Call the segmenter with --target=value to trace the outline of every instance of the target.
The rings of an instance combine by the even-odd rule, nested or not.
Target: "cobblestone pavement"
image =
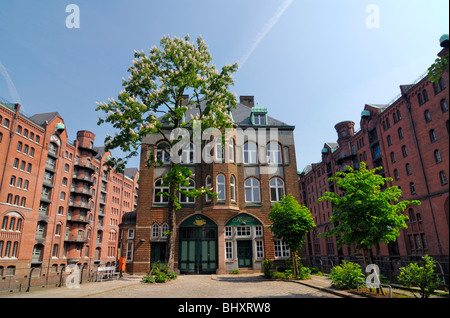
[[[0,293],[0,298],[344,298],[348,297],[357,298],[357,296],[343,291],[337,291],[330,288],[330,281],[324,277],[312,276],[311,280],[293,281],[271,280],[263,278],[261,274],[243,274],[239,275],[181,275],[175,280],[162,284],[149,284],[141,283],[141,276],[128,276],[118,280],[88,283],[81,284],[79,288],[69,288],[65,287],[40,289],[33,289],[29,292]]]

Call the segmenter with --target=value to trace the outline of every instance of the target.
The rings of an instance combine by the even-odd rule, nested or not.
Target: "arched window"
[[[154,186],[154,203],[167,203],[169,202],[169,198],[160,194],[158,196],[158,193],[168,193],[169,191],[169,187],[164,184],[162,178],[161,178],[157,180],[156,179]]]
[[[284,181],[280,178],[276,177],[271,179],[269,183],[270,187],[271,199],[272,202],[279,202],[285,194],[285,190]]]
[[[185,194],[180,192],[179,195],[179,199],[180,203],[195,203],[195,198],[191,197],[189,197]],[[180,187],[181,190],[190,191],[195,189],[195,183],[191,178],[189,181],[189,186],[187,187]]]
[[[448,183],[445,172],[444,171],[440,171],[439,175],[440,177],[441,185],[444,185]]]
[[[234,144],[234,140],[233,138],[229,138],[228,147],[229,152],[228,159],[229,157],[229,162],[234,162],[235,160]]]
[[[212,191],[213,190],[212,187],[212,180],[211,176],[207,176],[205,180],[205,187],[210,190]],[[212,198],[211,195],[207,194],[206,195],[206,202],[210,202]]]
[[[403,157],[407,157],[408,156],[407,149],[405,145],[403,145],[401,149],[402,149],[402,151]]]
[[[439,150],[435,150],[434,153],[434,155],[436,163],[438,163],[442,161],[442,159],[441,154]]]
[[[270,164],[282,164],[282,159],[281,148],[279,144],[275,142],[270,142],[267,146],[267,162]]]
[[[224,201],[226,198],[226,190],[225,177],[223,174],[219,174],[216,178],[216,184],[217,200]]]
[[[260,202],[260,182],[255,178],[251,177],[246,180],[244,186],[245,184],[245,201],[250,203],[255,202]]]
[[[190,142],[189,147],[182,148],[181,151],[181,159],[180,157],[181,163],[187,164],[188,163],[194,163],[194,145],[191,143]]]
[[[169,229],[169,227],[167,223],[164,223],[161,228],[161,238],[167,238],[167,233]]]
[[[434,129],[431,129],[429,132],[430,142],[434,142],[438,140],[437,139]]]
[[[152,230],[152,236],[150,237],[155,238],[159,238],[159,226],[156,222],[154,225],[153,223]]]
[[[440,102],[441,109],[443,113],[447,111],[448,111],[448,105],[446,99],[442,99]]]
[[[415,184],[412,182],[410,182],[410,190],[411,194],[416,194]]]
[[[157,162],[161,162],[165,164],[169,164],[170,162],[170,145],[166,142],[159,142],[156,148],[156,152],[155,159]]]
[[[230,197],[232,202],[236,202],[236,180],[234,175],[231,175],[230,180]]]
[[[431,121],[431,119],[432,121],[430,112],[428,109],[424,111],[424,114],[425,120],[427,123]]]
[[[257,147],[255,143],[253,142],[248,142],[244,144],[244,163],[247,164],[257,164],[258,162]]]
[[[406,163],[405,167],[407,175],[411,175],[412,173],[411,165],[408,163]]]

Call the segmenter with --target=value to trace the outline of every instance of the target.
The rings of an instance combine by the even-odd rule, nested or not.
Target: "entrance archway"
[[[180,273],[203,274],[207,274],[216,273],[217,267],[217,225],[209,218],[199,214],[195,214],[187,219],[180,225],[179,232],[179,253],[178,266]]]

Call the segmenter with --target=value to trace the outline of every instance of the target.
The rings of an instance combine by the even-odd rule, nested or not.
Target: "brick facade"
[[[95,135],[91,132],[85,130],[77,132],[77,140],[73,142],[69,141],[63,118],[56,112],[28,116],[21,113],[19,104],[13,105],[5,102],[0,104],[0,277],[5,278],[0,284],[13,284],[27,277],[32,269],[34,281],[45,280],[55,277],[70,264],[74,264],[83,269],[85,274],[94,270],[99,265],[116,264],[119,224],[123,213],[135,209],[138,173],[137,169],[128,169],[125,175],[113,172],[107,173],[103,165],[110,153],[105,153],[104,147],[94,147]]]
[[[196,199],[193,203],[185,202],[181,209],[176,211],[177,235],[175,253],[175,268],[182,273],[224,273],[232,270],[261,271],[262,261],[266,258],[275,259],[278,265],[283,265],[289,254],[275,253],[273,235],[269,228],[270,224],[268,217],[273,202],[269,182],[273,177],[283,181],[283,192],[299,198],[299,190],[297,184],[297,173],[293,133],[294,127],[287,125],[267,116],[266,109],[253,107],[253,96],[242,96],[237,108],[232,114],[236,124],[235,129],[264,128],[268,143],[270,139],[269,128],[277,129],[277,143],[281,160],[270,174],[265,173],[268,166],[261,161],[261,156],[267,156],[267,144],[258,145],[261,151],[258,162],[245,164],[244,159],[244,147],[239,145],[234,135],[232,162],[196,163],[185,163],[194,173],[195,188],[206,186],[207,178],[211,176],[211,186],[216,193],[223,176],[225,197],[208,201],[205,195]],[[141,150],[141,160],[138,202],[134,238],[126,239],[130,226],[124,222],[122,239],[122,245],[134,250],[128,254],[127,271],[135,273],[145,273],[149,271],[151,264],[159,260],[164,263],[164,250],[167,239],[163,236],[163,230],[169,223],[167,204],[155,201],[155,187],[157,180],[169,170],[169,165],[147,168],[146,163],[149,155],[155,153],[161,139],[157,134],[146,138]],[[259,184],[259,197],[252,201],[246,195],[246,184],[251,177]],[[263,115],[264,121],[257,124],[251,119],[252,113]],[[194,239],[194,235],[201,235],[202,239]],[[125,248],[121,256],[126,256]],[[225,151],[225,156],[231,155]]]
[[[322,152],[322,161],[309,166],[298,176],[302,202],[309,207],[315,219],[317,226],[308,237],[305,257],[315,266],[329,268],[343,258],[352,259],[361,255],[353,253],[351,246],[337,247],[334,238],[324,239],[318,238],[318,234],[327,231],[331,225],[328,220],[332,213],[332,206],[325,201],[318,204],[317,199],[328,191],[341,193],[334,182],[329,183],[328,178],[338,171],[344,171],[346,164],[356,169],[363,160],[370,169],[379,166],[383,167],[380,174],[394,179],[387,186],[400,186],[405,200],[421,200],[421,205],[408,208],[405,213],[409,216],[408,228],[402,231],[397,241],[388,246],[381,244],[373,249],[373,255],[380,261],[415,261],[425,254],[432,256],[439,261],[448,275],[449,227],[449,132],[448,91],[449,81],[447,72],[437,84],[433,84],[423,75],[413,84],[400,86],[401,95],[388,105],[366,104],[361,114],[360,129],[354,132],[354,122],[347,121],[336,124],[335,128],[338,135],[337,143],[325,143]]]

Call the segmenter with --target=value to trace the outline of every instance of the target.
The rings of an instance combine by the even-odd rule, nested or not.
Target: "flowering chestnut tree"
[[[172,147],[179,142],[179,138],[171,138],[170,132],[179,128],[192,129],[194,120],[200,124],[202,130],[213,127],[221,130],[232,127],[233,123],[230,110],[236,107],[236,96],[229,91],[229,87],[234,84],[233,73],[237,72],[237,63],[223,66],[220,71],[211,63],[212,57],[205,42],[200,36],[192,43],[188,34],[183,38],[164,36],[160,41],[160,48],[154,46],[148,54],[135,50],[133,64],[128,70],[130,76],[122,81],[123,90],[119,92],[117,100],[109,98],[107,102],[97,103],[96,110],[104,112],[104,117],[99,116],[98,125],[106,123],[111,124],[117,131],[114,136],[106,136],[105,141],[105,151],[119,149],[126,154],[123,158],[110,158],[105,165],[122,172],[128,160],[138,155],[144,137],[150,134],[159,134]],[[174,264],[174,248],[176,240],[176,210],[180,208],[179,195],[181,193],[188,197],[198,197],[203,194],[216,195],[209,189],[203,188],[187,190],[192,171],[171,160],[169,172],[163,178],[163,184],[171,190],[157,194],[168,198],[169,226],[166,262],[172,271]],[[147,167],[163,164],[162,159],[151,153],[147,160]],[[195,116],[186,119],[186,112],[191,108],[196,108]],[[165,153],[170,154],[170,149],[164,149]],[[186,95],[191,96],[186,100]]]

